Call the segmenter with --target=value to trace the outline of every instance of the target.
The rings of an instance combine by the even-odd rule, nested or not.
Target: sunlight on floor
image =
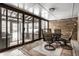
[[[0,56],[25,56],[20,50],[16,49],[8,51],[1,53],[0,52]]]

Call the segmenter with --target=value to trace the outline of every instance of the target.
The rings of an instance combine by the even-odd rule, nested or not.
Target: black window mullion
[[[8,48],[8,9],[6,9],[6,48]]]
[[[34,40],[34,18],[33,16],[32,23],[32,40]]]
[[[22,41],[23,43],[21,44],[24,44],[24,30],[25,32],[24,23],[25,19],[24,18],[24,13],[23,15],[22,26],[23,27],[22,32]]]
[[[29,22],[27,22],[27,35],[26,35],[29,40]],[[27,21],[29,21],[28,19]]]
[[[39,19],[39,40],[41,37],[41,19]]]
[[[19,38],[18,40],[19,34],[19,13],[17,11],[17,37],[18,35],[17,40],[17,44],[19,44]]]
[[[48,28],[49,30],[49,21],[47,21]]]
[[[1,6],[0,9],[0,39],[2,39],[2,17],[1,13],[2,11]]]

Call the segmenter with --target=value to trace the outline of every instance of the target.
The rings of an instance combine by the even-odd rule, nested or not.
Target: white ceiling
[[[39,3],[41,4],[37,3],[25,3],[26,7],[25,6],[26,9],[31,8],[37,4],[41,5],[44,9],[46,9],[49,13],[48,19],[51,20],[55,20],[68,18],[72,18],[72,13],[73,11],[73,17],[77,17],[79,12],[78,9],[79,11],[79,3],[74,3],[74,10],[73,8],[73,3]],[[49,8],[55,8],[55,11],[51,12],[50,10],[49,12]],[[37,5],[37,7],[38,7],[38,6]],[[73,10],[72,10],[72,9],[73,9]]]
[[[73,3],[41,3],[42,7],[43,5],[48,11],[50,7],[51,8],[56,8],[56,10],[52,12],[49,13],[53,15],[54,16],[49,16],[49,20],[56,20],[60,19],[71,18],[72,17],[72,13]],[[76,3],[74,4],[73,17],[77,17],[78,15],[79,10],[78,12],[79,9],[79,3]]]

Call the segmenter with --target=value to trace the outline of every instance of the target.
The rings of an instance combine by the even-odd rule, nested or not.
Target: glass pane
[[[22,8],[23,10],[23,3],[19,3],[19,8]]]
[[[45,29],[45,24],[44,20],[41,20],[42,29]]]
[[[8,19],[8,41],[9,45],[7,46],[12,46],[17,45],[17,18],[16,20],[12,19],[13,20]]]
[[[11,16],[13,12],[14,11],[9,10],[8,12],[8,16]]]
[[[6,9],[4,8],[2,8],[2,13],[0,14],[5,15],[6,15]]]
[[[40,10],[38,9],[40,8],[36,7],[34,9],[34,14],[39,15]]]
[[[41,20],[41,22],[42,28],[41,26],[42,30],[43,30],[47,31],[44,29],[48,29],[48,22],[43,20]],[[41,32],[41,37],[43,37],[42,34]]]
[[[18,18],[13,18],[9,17],[11,18],[8,17],[8,39],[9,43],[8,41],[9,45],[7,46],[12,46],[20,44],[22,44],[22,19],[18,17],[21,17],[23,15],[20,13],[16,13],[16,14]]]
[[[2,16],[0,21],[0,29],[2,29],[0,30],[0,49],[6,48],[6,17]],[[1,9],[3,12],[4,8],[1,8]],[[0,11],[0,12],[2,12]],[[2,14],[2,13],[1,14]],[[6,14],[5,14],[6,15]]]
[[[14,11],[11,16],[16,17],[17,15],[16,11],[15,13]]]
[[[33,8],[29,8],[28,11],[32,13],[33,13]]]
[[[18,29],[17,34],[18,34],[17,37],[18,35],[17,39],[20,45],[22,42],[22,27],[23,29],[22,23],[22,19],[18,19],[17,26],[17,31]],[[19,13],[19,16],[23,14]]]
[[[29,39],[32,40],[32,28],[33,30],[32,23],[32,19],[29,23],[29,29],[28,27],[29,31]]]
[[[39,39],[39,19],[34,18],[34,40],[37,39]]]
[[[9,10],[8,16],[15,17],[17,16],[17,12]]]

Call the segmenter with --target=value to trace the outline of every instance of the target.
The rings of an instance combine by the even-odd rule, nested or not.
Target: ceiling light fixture
[[[55,12],[55,8],[50,8],[49,11],[53,12],[54,10]]]

